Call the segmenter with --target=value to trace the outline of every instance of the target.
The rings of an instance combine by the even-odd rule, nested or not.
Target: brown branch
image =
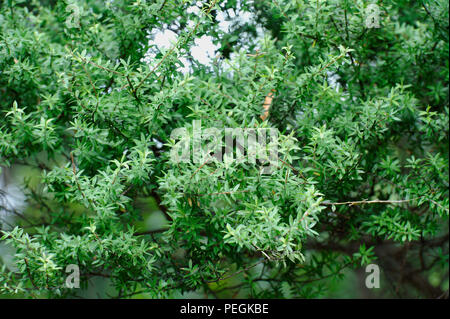
[[[119,72],[102,66],[91,61],[86,59],[79,55],[78,57],[85,63],[88,63],[96,67],[109,72],[114,73],[114,74],[123,76],[123,74]],[[71,51],[72,56],[76,57],[75,56],[74,53]]]
[[[89,81],[92,87],[95,94],[96,94],[98,100],[98,94],[96,89],[94,85],[91,77],[89,73],[85,67],[84,64],[81,64],[82,67],[86,74],[87,74],[88,78]]]
[[[172,221],[172,217],[168,214],[168,210],[166,206],[162,204],[162,200],[160,196],[155,192],[157,191],[153,191],[151,194],[151,195],[155,200],[157,204],[158,207],[165,216],[169,221]]]
[[[72,165],[72,168],[76,184],[78,189],[82,195],[85,200],[86,198],[93,208],[93,202],[89,197],[88,199],[82,190],[80,185],[78,181],[76,169],[73,153],[74,152],[70,152],[70,157]]]
[[[295,174],[295,175],[299,176],[305,180],[307,180],[305,176],[298,170],[293,167],[293,166],[279,158],[280,161],[291,169]]]
[[[350,205],[350,206],[362,204],[374,204],[378,203],[385,204],[404,203],[412,201],[419,198],[412,198],[414,199],[400,200],[374,200],[366,201],[368,200],[357,201],[337,202],[322,202],[321,205],[329,206],[338,205]]]
[[[24,258],[24,259],[26,265],[26,269],[29,277],[32,284],[35,289],[39,289],[38,288],[35,283],[30,270],[29,265],[27,258]]]
[[[258,265],[267,261],[267,259],[262,259],[254,264],[247,267],[225,277],[219,278],[215,280],[210,281],[206,281],[206,283],[216,283],[216,282],[225,280],[233,277],[241,273],[249,270],[257,266]]]

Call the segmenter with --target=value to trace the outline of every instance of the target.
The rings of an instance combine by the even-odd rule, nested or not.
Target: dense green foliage
[[[7,0],[0,3],[0,164],[5,168],[14,164],[39,168],[39,182],[24,181],[28,207],[23,213],[8,210],[17,216],[14,230],[4,225],[2,241],[15,249],[13,267],[4,264],[0,274],[0,294],[37,297],[66,297],[80,295],[79,289],[64,288],[67,264],[80,265],[82,289],[88,287],[92,277],[106,278],[113,286],[113,296],[176,297],[185,292],[196,291],[208,296],[275,297],[323,297],[336,280],[364,270],[366,264],[377,263],[382,271],[381,288],[374,295],[393,297],[440,297],[448,291],[449,141],[449,67],[448,4],[446,0],[413,1],[397,0],[375,1],[380,7],[380,28],[369,28],[365,25],[367,1],[351,0],[306,1],[300,0],[246,1],[228,0],[197,3],[200,12],[189,10],[197,1],[182,0],[42,1]],[[183,127],[191,129],[193,120],[201,120],[202,127],[231,128],[278,128],[279,163],[271,174],[261,174],[260,166],[240,161],[172,163],[169,154],[177,141],[170,138],[172,130]],[[201,35],[211,36],[219,50],[211,65],[202,65],[190,56],[190,49]],[[141,226],[148,199],[153,199],[167,221],[157,229]],[[148,39],[154,30],[170,28],[179,36],[170,48],[159,51]],[[234,19],[229,31],[222,30],[216,20],[220,12],[231,19],[230,12],[252,14],[248,22]],[[266,120],[262,121],[263,101],[273,91],[273,100]],[[191,61],[189,74],[178,71],[183,61]]]

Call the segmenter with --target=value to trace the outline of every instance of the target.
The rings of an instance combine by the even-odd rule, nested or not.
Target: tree
[[[230,0],[194,1],[185,0],[129,1],[31,1],[7,0],[0,5],[0,166],[24,165],[40,169],[39,183],[24,182],[28,207],[23,213],[4,206],[9,214],[18,215],[14,229],[4,224],[2,241],[14,248],[14,267],[3,266],[0,277],[1,293],[35,297],[71,297],[80,292],[65,285],[68,267],[79,266],[81,288],[87,288],[92,277],[106,278],[114,287],[114,296],[174,297],[193,290],[209,296],[274,297],[322,297],[337,279],[344,279],[374,262],[382,270],[381,289],[374,296],[403,297],[448,297],[448,141],[448,42],[448,2],[443,0],[417,1],[338,1],[275,0],[271,1]],[[266,173],[267,161],[238,160],[253,155],[236,138],[231,145],[226,143],[226,129],[244,129],[247,139],[255,132],[278,131],[265,146],[278,148]],[[215,129],[216,142],[201,140],[188,161],[174,161],[173,156],[183,143],[194,141],[196,128]],[[204,36],[218,47],[210,65],[197,62],[190,50]],[[159,229],[141,227],[147,207],[141,203],[153,200],[167,220]],[[168,48],[157,48],[151,40],[155,31],[169,29],[177,38]],[[173,135],[179,128],[185,128],[183,137]]]

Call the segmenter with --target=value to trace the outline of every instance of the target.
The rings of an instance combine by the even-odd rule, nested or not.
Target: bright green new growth
[[[4,224],[2,242],[15,249],[13,265],[3,262],[0,275],[0,294],[35,297],[74,297],[81,291],[65,287],[67,265],[79,265],[81,288],[89,287],[92,278],[103,278],[114,286],[109,291],[113,296],[165,298],[192,291],[215,297],[268,297],[285,298],[326,296],[336,281],[373,262],[379,265],[385,277],[377,296],[404,297],[440,297],[448,288],[448,245],[449,188],[448,1],[374,1],[380,8],[380,28],[367,28],[366,1],[218,0],[203,3],[197,15],[190,10],[198,1],[178,0],[138,1],[26,1],[12,0],[0,3],[0,166],[23,165],[39,169],[39,181],[24,180],[28,207],[22,214],[0,202],[0,215],[16,215],[17,228]],[[200,163],[173,163],[169,154],[177,141],[169,139],[174,129],[185,127],[192,131],[193,120],[201,120],[202,127],[229,128],[278,128],[278,164],[271,174],[261,174],[261,166],[229,159]],[[190,56],[190,49],[201,36],[210,35],[219,49],[211,65],[202,65]],[[152,198],[167,220],[158,230],[141,226],[148,207],[141,203]],[[169,28],[177,34],[177,41],[163,51],[153,48],[148,36],[156,30]],[[228,33],[218,26],[219,12],[231,20],[232,13],[250,13],[253,19],[232,24]],[[264,99],[274,92],[267,119],[262,121]],[[186,56],[192,68],[187,75],[179,71]]]

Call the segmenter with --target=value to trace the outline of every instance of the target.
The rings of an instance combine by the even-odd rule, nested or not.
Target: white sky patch
[[[155,34],[153,42],[155,43],[160,50],[163,49],[167,50],[174,46],[176,44],[177,40],[177,34],[174,32],[170,30],[166,29],[167,30],[159,31]]]
[[[153,48],[147,52],[144,60],[150,64],[154,63],[158,50],[162,52],[169,50],[177,43],[177,34],[170,30],[166,29],[164,30],[159,30],[150,35],[151,40],[149,42],[150,46],[157,46],[157,51]],[[212,36],[203,35],[203,36],[194,40],[194,44],[190,50],[190,55],[201,64],[206,66],[210,66],[215,55],[215,53],[219,46],[214,44]],[[191,65],[190,61],[185,57],[180,57],[179,60],[185,65],[179,67],[178,70],[183,73],[188,73]]]
[[[191,49],[191,55],[200,63],[204,65],[211,65],[213,59],[215,55],[215,51],[220,47],[218,45],[214,45],[212,41],[212,37],[204,35],[203,36],[194,40],[195,45]]]
[[[336,73],[330,71],[326,71],[327,75],[328,85],[333,88],[338,92],[341,87],[341,85],[338,81],[340,80],[340,76]]]
[[[219,13],[218,11],[216,18],[219,22],[219,28],[224,32],[228,32],[230,31],[230,27],[232,24],[232,22],[228,20],[226,20],[226,17],[225,12],[221,11]],[[231,11],[233,10],[229,10],[227,11]]]
[[[14,184],[10,177],[8,177],[10,174],[8,168],[2,168],[2,172],[0,174],[0,226],[4,227],[14,224],[14,214],[10,211],[14,211],[21,212],[25,207],[25,202],[26,198],[21,188]]]
[[[168,26],[163,26],[163,29],[155,30],[148,36],[149,40],[149,45],[152,46],[145,55],[144,61],[150,65],[156,64],[156,56],[159,51],[163,52],[171,49],[176,43],[178,37],[176,33],[168,29]],[[214,61],[219,45],[214,45],[212,36],[205,35],[194,39],[194,44],[190,49],[189,55],[199,63],[205,66],[211,66]],[[231,32],[232,26],[247,23],[252,21],[253,17],[250,12],[242,11],[237,11],[233,9],[229,9],[225,11],[218,11],[216,18],[220,30],[225,33]],[[185,57],[179,57],[180,62],[185,66],[178,66],[178,71],[187,74],[192,70],[192,63]],[[196,4],[187,8],[186,12],[190,14],[201,15],[201,10],[202,2],[198,1]],[[188,29],[192,29],[197,22],[193,20],[187,21]],[[257,25],[257,30],[258,36],[255,38],[261,38],[263,35],[263,29]],[[258,39],[246,39],[249,35],[243,35],[243,48],[248,41]],[[236,56],[232,53],[231,57]]]
[[[194,13],[198,15],[200,12],[201,11],[199,7],[202,5],[200,1],[196,3],[198,4],[196,5],[191,6],[186,10],[188,14],[193,13]]]
[[[242,11],[244,12],[240,12],[238,18],[242,23],[247,23],[251,21],[253,17],[251,13],[252,12],[246,11]]]

